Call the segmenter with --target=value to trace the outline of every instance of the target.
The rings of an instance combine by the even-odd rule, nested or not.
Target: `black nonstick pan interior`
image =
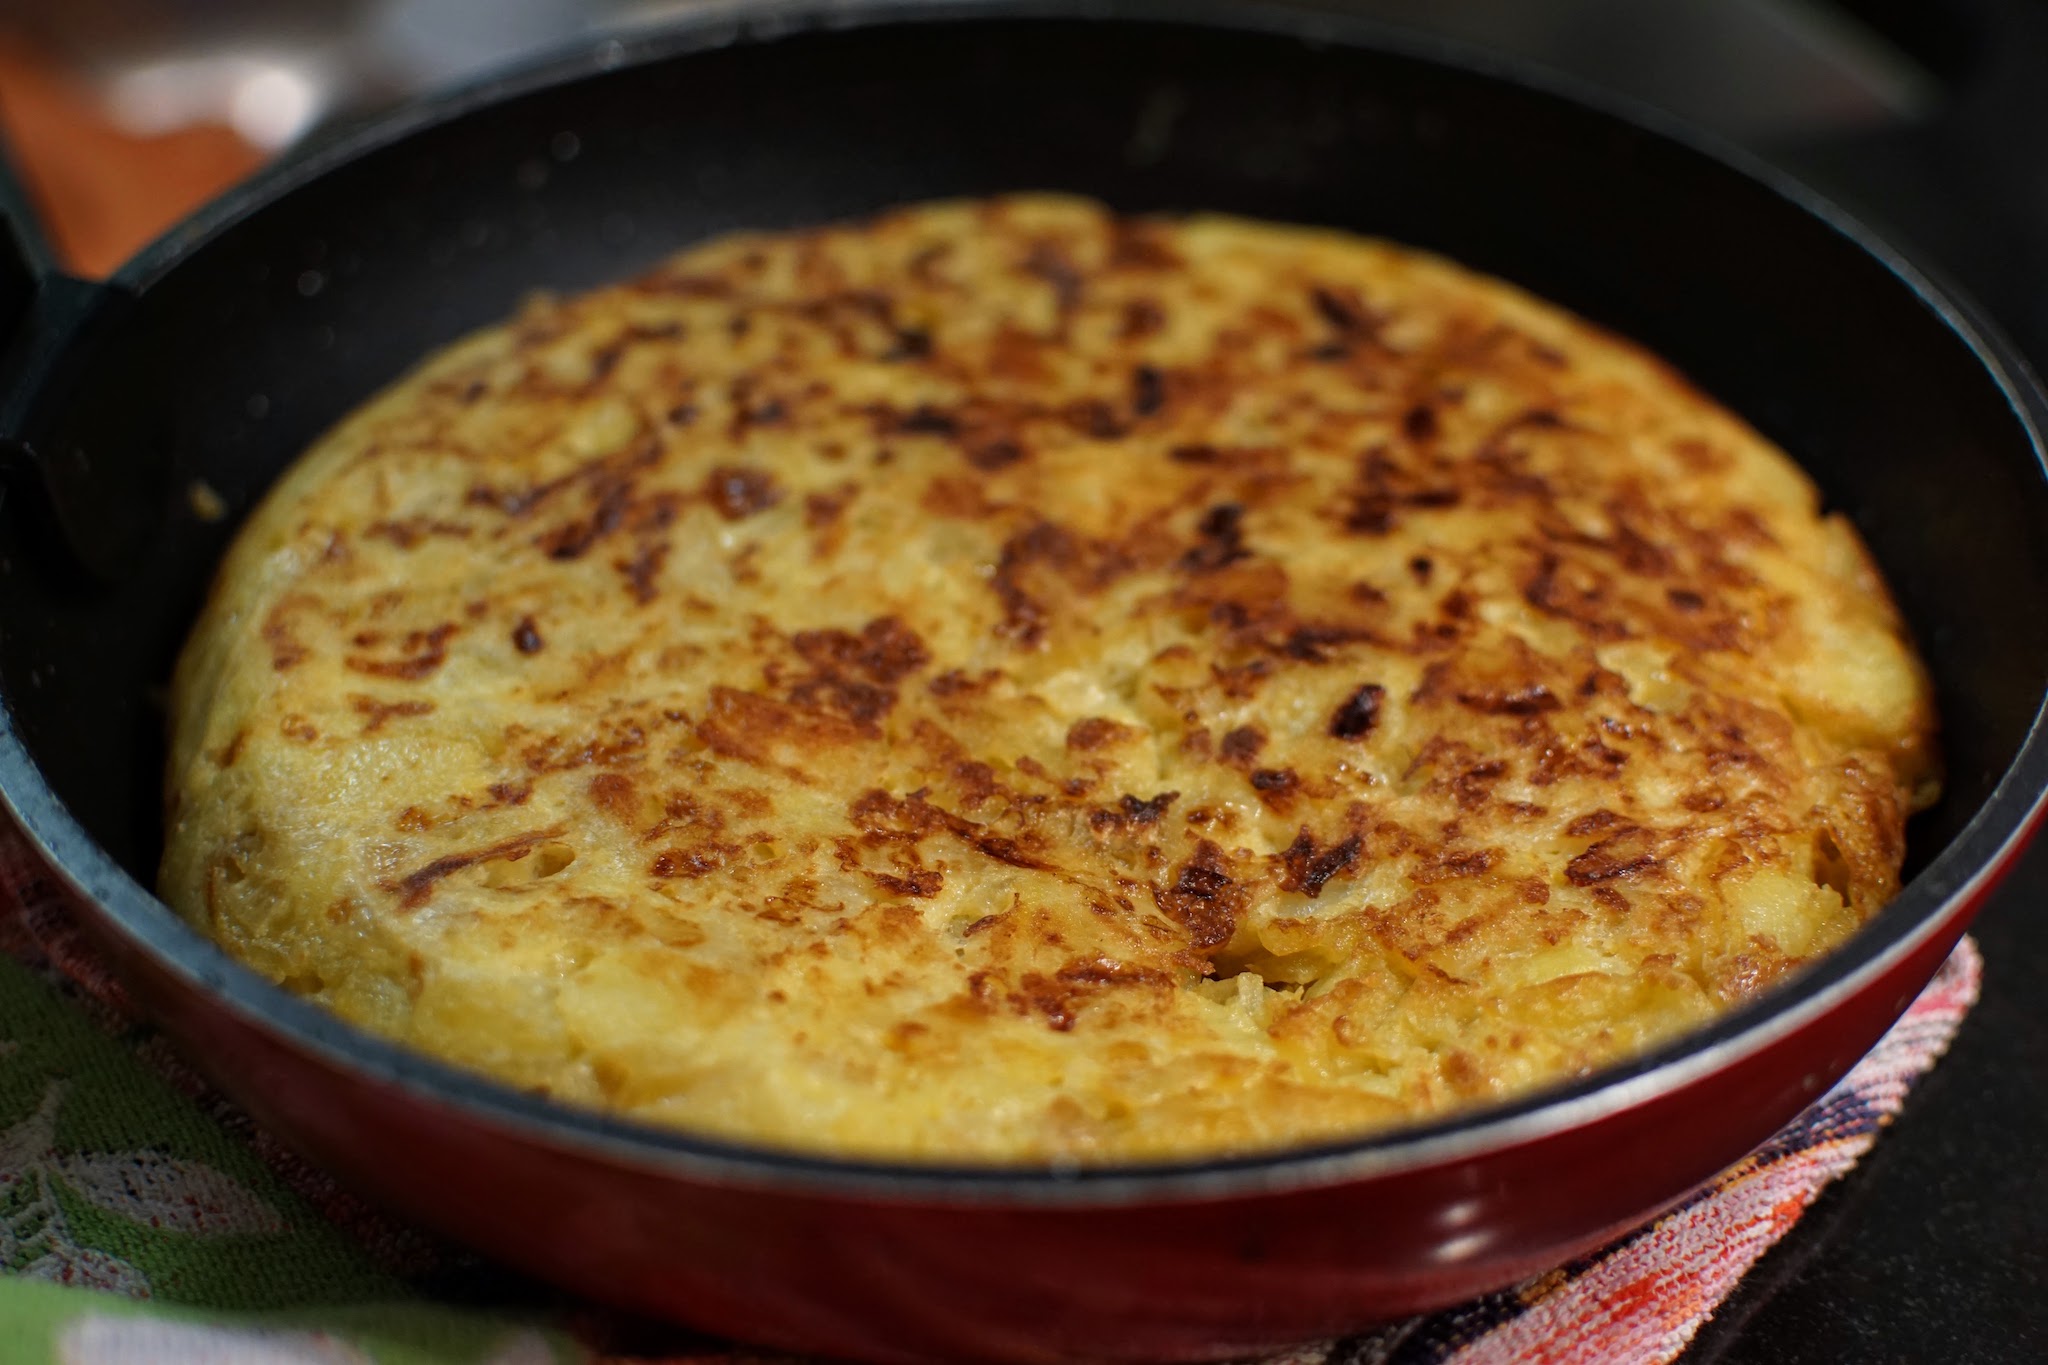
[[[160,686],[238,516],[321,429],[439,343],[507,313],[528,290],[577,288],[617,277],[716,231],[823,222],[914,199],[1040,187],[1085,192],[1128,211],[1207,209],[1344,227],[1426,247],[1509,279],[1648,345],[1791,451],[1859,526],[1885,568],[1933,666],[1944,717],[1949,793],[1913,830],[1913,867],[1940,851],[1987,798],[2035,722],[2048,656],[2048,493],[2015,412],[1982,375],[1987,360],[1834,229],[1715,160],[1568,101],[1406,56],[1195,23],[1243,10],[1119,5],[1123,20],[1007,16],[811,32],[724,48],[701,32],[607,50],[562,83],[529,76],[428,109],[238,194],[128,267],[120,281],[130,291],[27,420],[38,450],[152,492],[164,515],[135,572],[108,586],[67,559],[46,503],[24,482],[0,505],[0,673],[21,735],[61,798],[132,876],[151,885],[159,844]],[[202,520],[187,494],[196,479],[226,497],[230,517]]]

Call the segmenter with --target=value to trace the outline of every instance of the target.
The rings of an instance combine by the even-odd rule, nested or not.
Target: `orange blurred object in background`
[[[43,227],[64,267],[92,278],[106,275],[181,217],[254,171],[266,155],[225,125],[201,125],[158,136],[139,136],[121,129],[108,115],[89,84],[58,67],[15,37],[0,33],[0,129],[15,167],[43,217]]]

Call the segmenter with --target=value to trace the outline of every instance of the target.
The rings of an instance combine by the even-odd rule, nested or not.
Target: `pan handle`
[[[37,429],[38,409],[77,379],[87,344],[133,297],[125,287],[79,279],[60,270],[31,198],[4,145],[0,143],[0,484],[8,493],[39,499],[54,536],[75,566],[102,582],[118,582],[133,572],[152,543],[163,519],[162,480],[151,459],[129,459],[119,468],[73,444],[49,444]]]

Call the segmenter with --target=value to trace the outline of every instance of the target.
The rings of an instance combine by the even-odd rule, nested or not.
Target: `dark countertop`
[[[1899,1120],[1855,1169],[1829,1189],[1787,1236],[1762,1259],[1695,1342],[1686,1365],[1837,1365],[1841,1362],[1942,1362],[1946,1365],[2048,1361],[2048,839],[2041,839],[1983,909],[1973,930],[1986,958],[1983,993],[1947,1056],[1913,1091]]]

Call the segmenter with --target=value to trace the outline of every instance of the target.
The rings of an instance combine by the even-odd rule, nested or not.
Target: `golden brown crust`
[[[911,208],[859,226],[716,241],[626,285],[526,311],[435,358],[316,446],[245,527],[177,673],[164,895],[255,967],[371,1027],[532,1088],[665,1122],[792,1146],[953,1157],[1098,1159],[1250,1148],[1384,1125],[1571,1075],[1693,1025],[1840,940],[1896,890],[1904,815],[1933,782],[1929,693],[1867,555],[1786,459],[1651,358],[1505,286],[1398,247],[1230,220],[1124,221],[1078,200],[1026,197]]]

